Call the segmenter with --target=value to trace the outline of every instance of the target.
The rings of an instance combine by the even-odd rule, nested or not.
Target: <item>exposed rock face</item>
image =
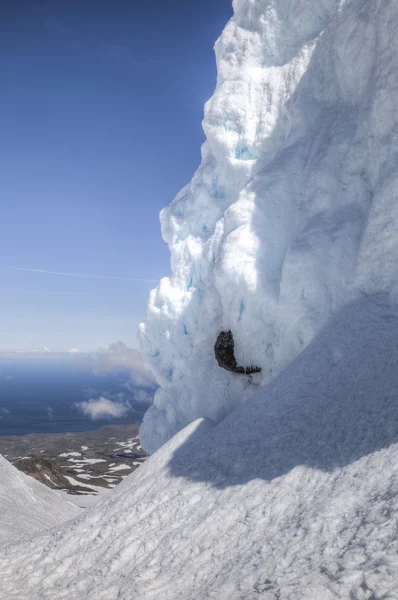
[[[226,332],[222,331],[218,336],[214,348],[215,356],[219,366],[229,371],[240,374],[250,374],[260,372],[261,368],[252,366],[244,368],[244,367],[238,365],[234,353],[234,341],[232,332],[230,330]]]
[[[69,482],[64,478],[62,470],[56,462],[50,458],[44,457],[34,457],[34,456],[18,460],[13,463],[16,468],[51,488],[69,488]]]
[[[222,331],[218,336],[214,347],[215,355],[217,361],[219,366],[227,370],[234,372],[244,372],[242,371],[238,371],[239,368],[234,354],[234,341],[233,336],[231,331],[226,332]]]

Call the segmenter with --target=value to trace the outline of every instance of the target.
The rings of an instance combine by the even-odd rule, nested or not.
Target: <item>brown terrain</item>
[[[141,447],[138,436],[140,423],[133,423],[126,425],[108,425],[94,431],[57,434],[33,434],[22,436],[0,436],[0,453],[20,470],[51,488],[61,490],[71,496],[81,496],[85,495],[96,496],[113,488],[142,464],[146,458],[146,454]]]

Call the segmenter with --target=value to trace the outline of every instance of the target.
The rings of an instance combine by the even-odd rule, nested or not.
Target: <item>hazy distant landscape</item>
[[[100,371],[95,367],[89,357],[52,357],[31,355],[18,357],[12,356],[0,356],[0,435],[24,435],[30,433],[55,433],[84,431],[98,428],[106,424],[122,424],[141,420],[151,401],[155,388],[152,382],[140,378],[138,384],[134,380],[134,373],[125,365]]]

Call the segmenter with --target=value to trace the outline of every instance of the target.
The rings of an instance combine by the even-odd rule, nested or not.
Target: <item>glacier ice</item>
[[[203,126],[207,138],[202,150],[202,163],[187,186],[161,214],[162,234],[171,251],[171,273],[151,292],[145,323],[141,325],[139,336],[142,352],[161,386],[141,428],[142,443],[151,453],[187,424],[202,416],[218,422],[254,392],[249,379],[220,370],[214,357],[213,346],[220,331],[232,330],[238,364],[260,365],[265,386],[312,341],[336,311],[362,295],[391,291],[398,276],[398,201],[398,67],[398,5],[390,0],[234,0],[234,14],[215,46],[218,72],[216,91],[206,106]]]

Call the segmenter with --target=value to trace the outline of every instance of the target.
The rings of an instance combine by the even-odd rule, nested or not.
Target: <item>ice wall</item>
[[[215,46],[218,70],[217,89],[205,108],[204,129],[207,139],[202,149],[202,163],[190,182],[161,214],[162,234],[171,251],[171,272],[150,295],[146,321],[140,326],[139,341],[146,360],[161,386],[141,428],[142,443],[151,453],[192,420],[205,416],[217,422],[254,392],[250,378],[221,370],[214,357],[214,344],[220,330],[232,330],[239,365],[261,365],[264,386],[304,348],[337,310],[362,294],[393,290],[398,274],[398,6],[391,0],[234,0],[234,14]]]

